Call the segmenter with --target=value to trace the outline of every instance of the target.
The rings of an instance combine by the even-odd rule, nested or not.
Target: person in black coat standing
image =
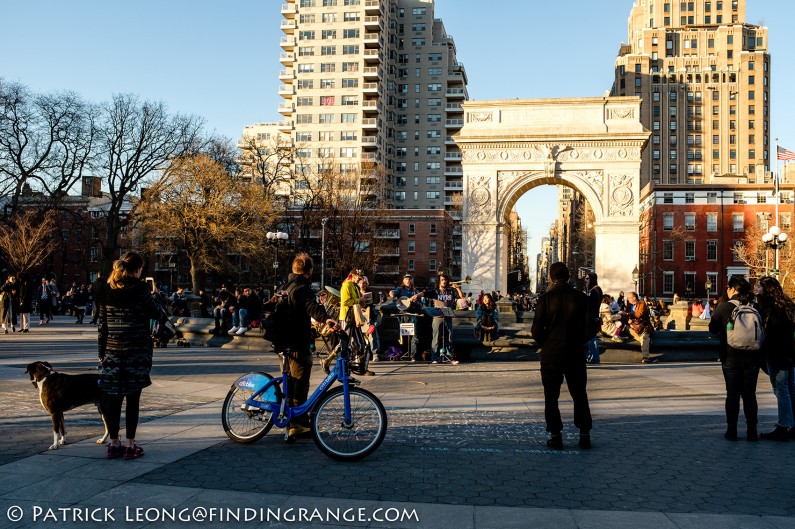
[[[586,450],[591,447],[590,432],[592,428],[592,419],[587,396],[586,343],[595,324],[595,315],[590,312],[587,296],[569,285],[569,271],[564,263],[558,262],[550,266],[549,275],[554,285],[538,301],[531,330],[532,336],[541,348],[541,376],[544,389],[546,430],[551,434],[546,444],[553,449],[563,449],[562,433],[563,426],[558,403],[562,383],[565,376],[574,407],[574,424],[580,430],[579,447]]]
[[[289,375],[289,405],[296,406],[303,404],[308,398],[311,372],[313,361],[310,345],[314,340],[311,321],[324,322],[332,328],[336,327],[336,320],[328,318],[325,307],[317,302],[315,294],[311,287],[313,264],[312,258],[306,253],[298,253],[292,264],[292,272],[288,277],[288,282],[284,287],[288,294],[288,303],[290,307],[290,323],[284,334],[285,338],[274,343],[274,351],[282,353],[282,360],[286,363],[284,367]],[[309,433],[308,418],[304,415],[293,422],[288,429],[288,442],[300,437]]]
[[[747,426],[747,441],[758,441],[757,425],[758,421],[758,407],[756,392],[761,357],[758,351],[750,351],[736,350],[727,344],[727,331],[726,327],[737,304],[748,304],[751,296],[751,286],[747,280],[739,276],[731,276],[727,286],[727,295],[729,300],[718,305],[712,315],[709,325],[709,332],[720,336],[719,354],[727,392],[725,406],[727,428],[724,438],[731,441],[737,441],[737,427],[741,397]]]

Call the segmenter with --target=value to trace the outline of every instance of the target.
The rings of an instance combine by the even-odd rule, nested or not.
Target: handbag
[[[631,329],[637,333],[640,334],[645,331],[645,324],[640,320],[634,319],[636,320],[631,320],[629,324]]]
[[[368,323],[368,321],[364,314],[363,308],[359,304],[355,304],[350,307],[353,312],[354,316],[355,324],[360,327]]]

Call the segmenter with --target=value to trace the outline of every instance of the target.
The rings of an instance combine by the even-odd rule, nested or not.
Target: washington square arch
[[[484,289],[507,291],[508,216],[519,198],[531,189],[545,184],[570,186],[581,193],[589,203],[595,215],[595,269],[605,293],[633,290],[632,271],[638,265],[639,243],[639,204],[641,152],[650,134],[640,123],[640,97],[605,97],[569,99],[472,101],[464,103],[464,126],[454,138],[461,150],[464,176],[462,273],[477,279]]]

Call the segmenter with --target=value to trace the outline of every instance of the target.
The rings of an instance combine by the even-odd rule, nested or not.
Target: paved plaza
[[[452,366],[384,362],[374,365],[375,377],[361,377],[364,387],[376,393],[388,408],[389,428],[385,442],[373,455],[357,463],[339,463],[325,457],[310,440],[286,446],[278,429],[252,445],[239,445],[227,440],[220,424],[220,404],[234,378],[248,370],[278,371],[273,353],[199,347],[156,349],[153,386],[144,390],[138,439],[147,455],[136,461],[105,461],[105,449],[93,443],[103,432],[96,410],[91,405],[66,413],[67,445],[50,453],[51,425],[23,368],[31,360],[47,360],[60,370],[75,372],[96,368],[95,328],[61,317],[53,324],[0,338],[0,527],[81,526],[169,527],[174,526],[247,527],[542,528],[795,528],[795,443],[724,441],[723,383],[718,363],[610,364],[589,367],[589,393],[594,417],[593,450],[578,450],[569,397],[563,392],[566,449],[560,452],[546,449],[539,365],[536,361],[482,362]],[[759,377],[760,429],[770,428],[775,423],[775,402],[766,379]]]

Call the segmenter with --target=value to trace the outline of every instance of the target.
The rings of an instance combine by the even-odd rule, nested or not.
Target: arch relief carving
[[[487,215],[491,207],[491,194],[489,190],[489,176],[480,175],[482,176],[468,177],[468,184],[469,193],[468,200],[469,204],[468,215],[471,218],[481,218]]]
[[[633,202],[634,196],[631,188],[632,182],[632,176],[628,175],[610,175],[610,185],[609,216],[630,216],[633,212]]]

